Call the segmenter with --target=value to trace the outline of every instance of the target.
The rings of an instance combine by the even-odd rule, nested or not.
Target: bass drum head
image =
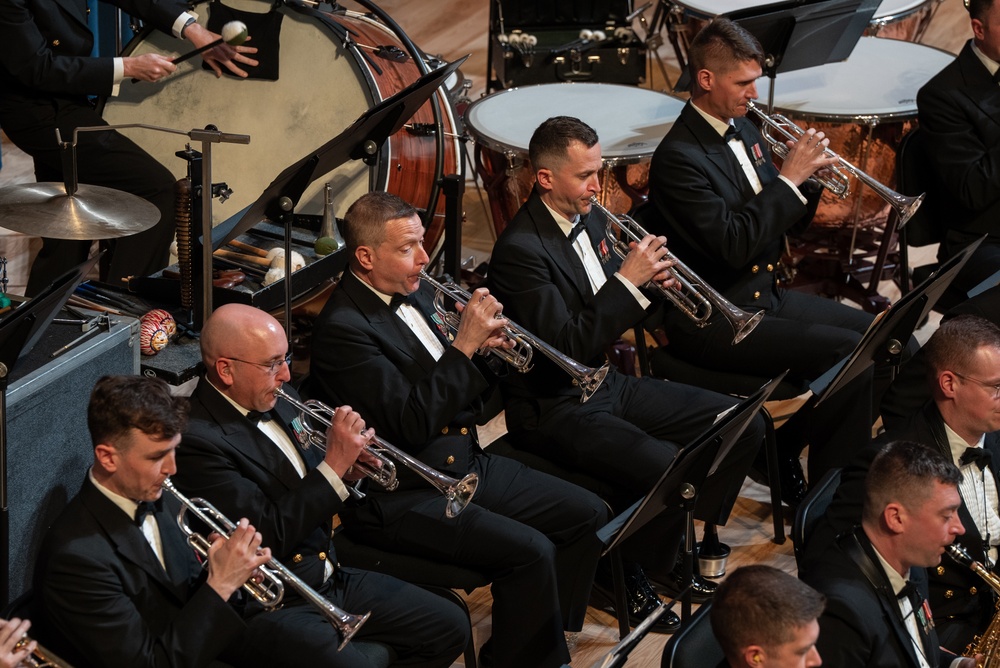
[[[213,125],[223,132],[251,135],[249,145],[223,143],[212,145],[212,180],[226,183],[234,192],[226,203],[213,203],[213,225],[228,219],[256,200],[281,171],[340,134],[371,107],[415,81],[421,72],[409,57],[402,64],[367,53],[377,70],[352,51],[345,49],[332,31],[315,19],[280,6],[282,15],[278,80],[241,79],[227,74],[217,79],[196,57],[179,64],[176,72],[157,84],[122,82],[120,95],[106,100],[102,114],[110,124],[141,123],[187,131]],[[427,207],[431,183],[416,189],[404,181],[422,179],[433,171],[435,137],[408,138],[404,129],[384,144],[377,166],[370,168],[360,160],[349,162],[311,183],[298,203],[296,213],[322,215],[324,184],[331,182],[335,214],[342,217],[350,203],[371,190],[387,190],[403,197],[419,208]],[[181,179],[187,172],[187,161],[175,156],[190,141],[181,136],[146,130],[123,131]],[[354,12],[330,18],[353,33],[362,44],[399,45],[399,39],[382,24]],[[154,52],[174,57],[189,44],[155,30],[134,39],[126,49],[125,56]],[[255,0],[225,0],[234,9],[262,13],[273,5]],[[433,161],[428,169],[403,169],[398,164],[407,152],[420,154],[416,159]],[[446,132],[453,126],[450,108],[446,102],[442,106]],[[199,8],[201,24],[207,22],[209,5]],[[448,151],[453,163],[457,150],[449,145]],[[190,147],[199,152],[202,147],[195,141]],[[420,110],[430,116],[429,103]],[[438,240],[427,239],[429,248]]]

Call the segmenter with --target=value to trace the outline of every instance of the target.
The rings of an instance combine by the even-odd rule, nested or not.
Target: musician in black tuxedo
[[[964,532],[958,510],[962,502],[957,487],[963,476],[947,457],[923,445],[899,440],[886,446],[875,458],[866,477],[861,526],[840,536],[835,545],[802,567],[799,577],[827,597],[827,606],[821,617],[817,648],[827,665],[873,668],[932,667],[974,668],[983,657],[958,659],[940,648],[931,606],[927,603],[927,569],[940,565],[945,548]]]
[[[815,646],[819,633],[818,619],[826,603],[823,596],[793,576],[772,567],[758,564],[740,567],[730,574],[720,586],[711,606],[710,617],[713,632],[727,658],[717,668],[813,668],[823,663]]]
[[[154,53],[119,58],[90,56],[95,40],[87,25],[89,11],[85,0],[1,0],[0,5],[0,125],[14,144],[33,157],[38,182],[64,182],[62,156],[54,133],[58,127],[64,141],[71,141],[74,128],[107,125],[88,97],[116,95],[119,85],[134,85],[128,82],[133,77],[150,86],[177,69],[166,57]],[[174,230],[174,180],[172,173],[126,137],[115,131],[81,133],[76,151],[79,183],[124,190],[155,204],[161,218],[154,228],[111,242],[112,253],[101,275],[113,284],[130,275],[146,275],[166,266]],[[187,5],[179,0],[118,0],[111,3],[197,48],[208,44],[219,37],[195,22],[195,16],[186,11]],[[91,242],[47,239],[31,270],[26,293],[34,294],[87,257]],[[257,65],[247,54],[257,52],[255,47],[219,45],[201,55],[219,77],[223,67],[237,76],[248,76],[238,65]]]
[[[415,208],[394,195],[374,191],[358,199],[346,212],[343,230],[350,259],[348,270],[317,320],[311,357],[313,394],[325,402],[350,403],[389,441],[434,469],[458,479],[475,472],[479,483],[471,504],[455,518],[446,518],[441,493],[401,465],[399,489],[390,493],[370,485],[369,502],[343,515],[345,526],[357,539],[383,548],[463,565],[489,574],[493,591],[492,636],[486,651],[495,666],[559,666],[570,660],[563,631],[581,631],[601,545],[595,532],[609,520],[607,506],[591,492],[482,449],[477,442],[477,423],[487,418],[485,401],[495,384],[494,372],[476,349],[510,345],[497,329],[504,324],[501,304],[483,288],[474,292],[452,337],[433,308],[434,290],[420,281],[419,274],[430,261],[422,246],[424,230]]]
[[[248,580],[255,569],[270,559],[270,549],[258,551],[263,537],[243,518],[228,541],[216,536],[209,551],[207,578],[176,522],[180,502],[160,489],[164,480],[176,472],[175,455],[187,417],[187,401],[172,397],[165,382],[140,376],[103,377],[94,388],[88,410],[88,424],[94,445],[94,461],[80,490],[49,529],[40,550],[34,587],[49,648],[76,666],[206,666],[240,640],[247,628],[227,601]]]
[[[529,154],[537,179],[535,190],[496,241],[487,282],[513,321],[572,359],[595,368],[605,363],[605,350],[623,331],[640,321],[652,303],[638,288],[652,281],[668,288],[674,285],[664,239],[648,235],[622,261],[607,247],[604,216],[591,210],[590,197],[600,192],[601,150],[596,131],[574,117],[554,117],[542,123],[530,139]],[[636,378],[611,370],[599,390],[585,403],[580,402],[580,387],[555,363],[536,355],[533,369],[527,373],[506,375],[503,384],[507,424],[517,445],[608,482],[619,494],[614,507],[621,512],[654,486],[679,451],[711,425],[719,414],[737,403],[732,398],[693,387],[648,377]],[[749,467],[765,433],[765,423],[758,414],[741,437],[730,455],[701,488],[695,516],[709,523],[725,523]],[[670,583],[680,525],[675,513],[663,513],[631,538],[626,551],[658,580]],[[709,596],[714,585],[703,588]]]
[[[1000,326],[974,316],[961,314],[943,323],[921,350],[931,370],[927,381],[932,399],[905,424],[887,431],[878,441],[862,450],[845,470],[833,501],[814,532],[806,553],[807,561],[826,550],[835,536],[850,529],[860,521],[865,475],[880,447],[891,440],[915,441],[934,449],[954,462],[964,476],[959,489],[963,501],[958,511],[966,533],[955,539],[979,562],[995,568],[1000,537],[1000,502],[997,495],[1000,460],[1000,418],[997,387],[1000,383]],[[995,596],[975,572],[950,560],[929,569],[930,603],[937,616],[937,629],[942,646],[959,653],[989,625],[995,611]]]
[[[841,303],[781,288],[777,282],[786,233],[809,225],[821,191],[806,180],[836,160],[824,154],[829,139],[811,129],[791,147],[779,171],[772,162],[768,145],[746,115],[748,101],[757,98],[756,79],[761,77],[763,54],[755,37],[729,19],[715,19],[699,32],[691,47],[692,97],[656,150],[650,166],[650,201],[635,214],[648,231],[666,236],[675,255],[735,305],[752,313],[763,309],[765,317],[741,343],[733,345],[733,331],[721,316],[715,315],[703,329],[668,304],[662,315],[671,354],[698,366],[719,371],[772,377],[787,369],[789,382],[803,383],[814,380],[852,352],[873,319],[870,315]],[[813,411],[810,404],[777,432],[782,455],[782,491],[789,500],[800,500],[804,493],[798,452],[808,443],[810,479],[816,480],[827,467],[845,464],[840,458],[851,443],[867,442],[873,422],[871,371]]]
[[[971,19],[973,38],[967,42],[955,60],[924,85],[916,95],[921,132],[926,136],[929,179],[928,201],[939,215],[936,223],[946,228],[945,237],[939,248],[938,258],[942,261],[954,255],[984,234],[988,235],[955,280],[954,285],[964,291],[971,289],[1000,269],[1000,161],[1000,86],[997,81],[1000,68],[1000,3],[995,0],[970,0],[967,4]]]
[[[206,372],[192,396],[191,421],[177,453],[181,471],[176,485],[190,495],[208,499],[228,516],[243,513],[254,518],[276,558],[315,591],[341,609],[354,614],[372,613],[354,637],[389,645],[398,657],[394,666],[448,667],[468,643],[469,624],[457,605],[424,590],[386,575],[338,566],[332,540],[332,516],[343,509],[349,493],[344,481],[359,475],[352,468],[364,443],[373,435],[358,413],[342,405],[331,421],[325,454],[309,447],[295,409],[283,400],[276,401],[275,390],[289,380],[287,341],[280,324],[267,313],[246,305],[230,304],[218,308],[206,322],[200,338]],[[259,606],[248,605],[245,614],[254,633],[240,645],[239,661],[248,665],[289,666],[312,665],[353,667],[371,665],[351,643],[338,652],[341,636],[317,608],[287,589],[282,609],[261,613]]]

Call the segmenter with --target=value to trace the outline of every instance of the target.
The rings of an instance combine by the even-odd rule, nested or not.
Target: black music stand
[[[0,563],[5,564],[0,570],[0,600],[4,606],[8,603],[10,589],[9,574],[9,518],[7,478],[7,415],[6,394],[11,375],[17,362],[27,354],[38,341],[51,321],[60,310],[83,279],[97,263],[105,252],[102,251],[58,278],[35,297],[24,302],[0,321]]]
[[[693,533],[693,517],[698,491],[706,479],[716,471],[773,390],[784,378],[786,371],[770,381],[724,414],[707,430],[679,453],[654,486],[645,496],[598,531],[598,537],[606,544],[602,554],[611,556],[617,612],[625,609],[623,573],[619,545],[661,513],[670,509],[681,509],[686,515],[684,565],[688,586],[692,580],[694,540]],[[689,586],[682,598],[682,620],[686,622],[691,615],[691,595]],[[627,624],[619,614],[620,634],[624,637],[628,632]]]
[[[370,164],[377,156],[383,143],[406,123],[447,79],[453,73],[466,61],[466,56],[424,75],[415,82],[391,97],[381,102],[363,114],[349,127],[332,139],[280,172],[256,201],[213,229],[211,248],[212,252],[245,232],[265,218],[284,226],[285,274],[285,327],[291,345],[291,228],[295,207],[305,190],[312,182],[350,160],[362,159]],[[201,249],[205,253],[205,240],[201,238]],[[204,276],[203,280],[210,281],[212,276]]]
[[[903,350],[917,326],[931,310],[982,241],[979,239],[945,262],[921,284],[883,312],[878,315],[852,353],[810,384],[816,406],[834,394],[874,364],[898,366]]]

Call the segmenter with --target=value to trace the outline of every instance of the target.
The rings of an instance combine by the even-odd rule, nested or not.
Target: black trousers
[[[788,369],[788,379],[797,382],[814,380],[852,352],[873,320],[872,315],[832,300],[792,291],[776,292],[763,319],[749,336],[737,345],[732,345],[732,330],[719,322],[698,330],[687,318],[675,313],[668,314],[666,321],[671,353],[693,364],[720,371],[772,377]],[[890,370],[868,370],[819,406],[809,402],[776,432],[782,452],[797,454],[805,445],[809,445],[809,479],[817,481],[828,468],[846,465],[855,450],[870,440],[872,425],[877,414],[877,403],[891,379]],[[917,345],[911,341],[912,351]]]
[[[583,405],[577,397],[562,397],[524,402],[509,402],[507,413],[512,443],[610,484],[615,489],[614,510],[619,514],[653,488],[681,448],[695,440],[714,423],[719,414],[738,403],[733,398],[691,386],[657,379],[630,377],[612,370],[601,388]],[[724,525],[765,434],[765,420],[757,414],[721,467],[701,485],[695,510],[695,518]],[[684,526],[682,514],[667,509],[623,544],[623,555],[657,574],[671,570]],[[536,410],[537,427],[529,431],[518,427],[517,413]]]
[[[324,597],[346,612],[359,615],[370,611],[371,615],[354,638],[380,642],[393,648],[399,658],[393,665],[426,668],[447,668],[463,651],[468,641],[469,627],[464,613],[457,605],[435,594],[386,575],[349,568],[338,568],[320,590]],[[260,612],[247,619],[247,630],[238,642],[233,643],[223,658],[236,666],[260,666],[296,668],[303,666],[328,666],[334,668],[363,668],[372,664],[350,643],[338,652],[341,636],[315,606],[291,593],[289,604],[277,610]]]
[[[102,263],[101,279],[118,286],[123,278],[150,274],[166,266],[175,229],[174,194],[174,178],[168,170],[132,141],[116,131],[80,132],[76,156],[79,183],[113,188],[144,198],[157,208],[160,217],[156,225],[140,233],[103,242],[109,250],[110,257]],[[0,125],[14,144],[33,158],[38,182],[63,182],[62,155],[55,138],[55,128],[59,128],[64,141],[71,141],[74,128],[108,125],[85,100],[52,99],[23,109],[12,110],[6,106],[0,117]],[[87,258],[91,242],[45,238],[40,252],[31,269],[26,291],[29,296],[36,294],[61,275]]]
[[[368,502],[355,513],[340,513],[348,531],[360,541],[391,551],[422,556],[483,571],[492,579],[494,664],[499,667],[557,667],[569,661],[563,630],[581,630],[601,547],[595,532],[609,520],[607,506],[594,494],[505,457],[483,454],[473,457],[471,471],[479,475],[479,484],[472,503],[455,518],[444,517],[445,500],[433,488],[370,494]]]

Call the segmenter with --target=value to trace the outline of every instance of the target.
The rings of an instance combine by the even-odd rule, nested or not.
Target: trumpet
[[[580,364],[522,328],[509,321],[502,329],[503,334],[515,344],[513,349],[499,348],[491,348],[486,351],[496,355],[515,368],[518,372],[525,373],[531,370],[532,366],[531,362],[534,350],[539,351],[572,377],[581,390],[581,403],[585,403],[602,384],[610,368],[610,363],[606,363],[597,369]],[[453,282],[440,282],[421,271],[419,276],[437,290],[433,306],[450,330],[457,331],[461,320],[460,314],[445,309],[444,304],[445,297],[461,305],[466,305],[471,297],[470,293]]]
[[[752,314],[735,306],[705,282],[674,255],[668,252],[665,258],[675,263],[670,271],[682,289],[664,288],[659,284],[653,284],[662,294],[694,322],[697,327],[705,327],[713,313],[717,311],[727,319],[735,335],[731,345],[736,345],[751,333],[764,316],[763,309]],[[627,214],[616,215],[600,204],[596,197],[590,197],[591,205],[606,217],[606,235],[618,256],[624,259],[630,251],[629,242],[639,243],[649,233]]]
[[[25,659],[17,666],[27,668],[73,668],[71,664],[62,659],[45,648],[40,644],[36,644],[36,649]],[[30,644],[31,638],[26,635],[13,647],[14,651],[18,651]]]
[[[262,575],[261,583],[251,577],[242,588],[267,609],[276,609],[283,599],[286,585],[292,588],[301,596],[316,607],[342,636],[338,651],[346,645],[370,616],[370,611],[360,616],[345,612],[324,598],[277,560],[272,559],[258,569]],[[187,515],[189,511],[206,525],[211,531],[227,538],[237,526],[210,503],[200,498],[189,499],[177,490],[168,477],[162,484],[162,488],[171,493],[183,505],[177,516],[177,524],[187,537],[190,545],[203,559],[207,559],[211,542],[203,535],[193,531],[189,525]]]
[[[827,148],[825,154],[838,160],[838,164],[829,167],[830,175],[815,177],[821,185],[841,198],[846,198],[850,191],[850,182],[846,172],[852,175],[873,190],[896,211],[900,229],[916,213],[924,199],[925,193],[915,196],[905,196],[885,186],[836,153]],[[773,152],[784,160],[790,150],[784,141],[796,141],[805,134],[804,130],[785,116],[780,114],[767,115],[751,101],[747,101],[747,111],[755,114],[761,121],[763,125],[762,135],[769,144]],[[775,137],[772,132],[780,133],[781,137]]]
[[[398,485],[395,465],[387,456],[406,466],[440,491],[447,498],[446,515],[450,519],[462,512],[472,499],[478,485],[478,475],[471,472],[458,481],[441,473],[382,439],[376,436],[373,441],[365,446],[365,450],[380,461],[381,465],[375,466],[359,460],[353,466],[387,490],[392,492]],[[337,410],[317,400],[301,401],[292,397],[279,387],[274,394],[287,401],[300,411],[300,421],[308,436],[308,442],[325,451],[326,447],[326,433]],[[311,421],[315,421],[325,426],[323,430],[313,427]]]

